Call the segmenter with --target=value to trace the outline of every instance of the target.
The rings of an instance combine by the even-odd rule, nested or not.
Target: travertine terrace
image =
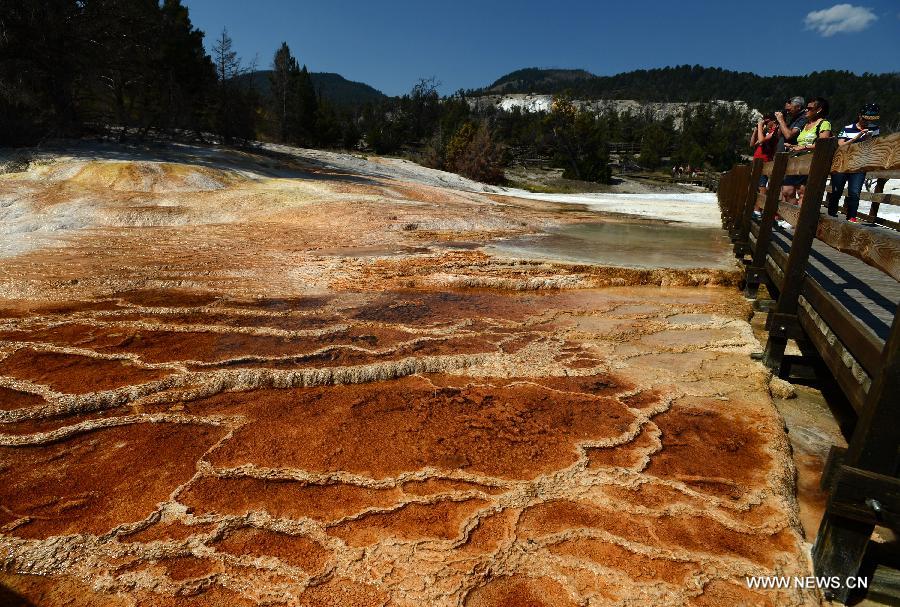
[[[817,598],[797,590],[750,592],[746,575],[808,575],[806,545],[799,531],[786,436],[766,389],[768,376],[747,354],[758,348],[730,271],[579,266],[492,256],[482,244],[561,223],[598,219],[582,208],[498,195],[459,181],[451,188],[377,169],[397,161],[358,161],[372,170],[348,171],[301,153],[279,155],[174,148],[156,152],[69,151],[0,178],[0,205],[19,210],[6,229],[0,277],[0,600],[40,605],[556,606],[619,605],[814,605]]]

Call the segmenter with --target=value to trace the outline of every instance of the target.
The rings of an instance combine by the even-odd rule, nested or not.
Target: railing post
[[[821,203],[837,143],[835,138],[817,140],[809,172],[804,198],[792,239],[781,292],[775,310],[767,319],[769,335],[762,361],[771,369],[781,377],[785,374],[783,359],[788,339],[799,334],[799,324],[797,320],[798,299],[807,268],[808,259],[815,237],[821,210]]]
[[[722,222],[723,229],[728,230],[730,225],[730,220],[729,213],[730,211],[728,203],[731,186],[733,179],[733,170],[729,170],[723,174],[717,194]]]
[[[730,215],[731,219],[729,229],[732,242],[736,242],[738,238],[744,190],[746,186],[747,172],[747,167],[743,165],[738,165],[733,169],[735,178],[729,201]]]
[[[874,378],[842,465],[894,478],[898,470],[898,445],[900,441],[900,398],[896,398],[900,391],[900,307],[899,305],[882,355],[883,365],[880,373]],[[813,549],[814,572],[819,576],[836,576],[843,581],[858,574],[865,551],[875,526],[870,520],[855,520],[834,512],[841,505],[835,503],[835,496],[843,492],[834,491],[841,480],[840,473],[833,475],[835,485],[831,487],[829,500]],[[873,511],[873,519],[878,520],[877,495],[860,495],[858,500],[868,505]],[[848,599],[849,591],[845,584],[830,597],[844,603]]]
[[[746,253],[750,252],[749,241],[750,222],[758,191],[758,186],[763,166],[763,161],[757,157],[749,168],[749,175],[746,190],[743,194],[744,202],[740,211],[737,240],[734,246],[735,256],[742,259]]]
[[[780,199],[782,185],[789,157],[789,153],[780,153],[775,156],[772,167],[772,171],[768,181],[765,204],[762,212],[756,246],[750,267],[746,271],[746,281],[745,294],[749,297],[756,298],[759,286],[763,281],[766,274],[766,260],[771,239],[771,235]]]
[[[880,200],[873,200],[870,204],[870,210],[868,214],[871,222],[874,223],[878,213],[880,205]]]

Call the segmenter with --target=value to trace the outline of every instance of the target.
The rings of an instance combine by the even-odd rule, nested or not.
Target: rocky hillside
[[[691,109],[707,103],[701,102],[651,102],[628,99],[576,99],[573,103],[582,108],[600,114],[614,111],[620,114],[646,115],[657,121],[672,118],[676,128],[681,129],[685,113]],[[485,95],[468,98],[471,108],[482,111],[491,107],[507,111],[517,108],[524,112],[534,112],[549,111],[553,100],[553,94],[532,94],[510,93],[512,94]],[[762,115],[743,101],[729,101],[717,100],[708,103],[718,106],[722,105],[749,112],[754,120]]]
[[[662,106],[700,102],[739,101],[760,112],[774,111],[783,107],[784,100],[797,94],[809,98],[820,96],[829,100],[831,108],[830,117],[834,122],[846,123],[855,118],[858,109],[867,102],[880,103],[883,130],[900,130],[900,73],[864,74],[832,70],[792,76],[766,76],[717,68],[684,65],[644,70],[638,70],[607,76],[597,76],[583,70],[529,68],[512,72],[500,78],[489,86],[468,92],[473,97],[491,97],[502,94],[508,97],[502,103],[512,106],[520,103],[518,96],[537,98],[564,93],[575,99],[588,101],[631,100],[644,104],[654,113]],[[530,109],[541,102],[535,101],[522,109]],[[495,99],[484,103],[496,104]]]

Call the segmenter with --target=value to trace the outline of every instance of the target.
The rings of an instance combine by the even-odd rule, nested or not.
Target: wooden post
[[[875,223],[879,209],[880,205],[880,201],[876,199],[870,203],[870,210],[868,214],[870,222]]]
[[[730,175],[723,202],[725,206],[727,221],[726,229],[730,232],[732,228],[733,224],[732,204],[733,200],[733,194],[737,177],[736,167],[733,167],[728,175]]]
[[[744,190],[748,176],[748,167],[744,165],[739,165],[734,168],[735,178],[729,201],[729,212],[731,219],[729,229],[732,242],[736,242],[738,238],[742,205],[744,201]]]
[[[730,176],[730,172],[726,172],[721,175],[717,191],[717,198],[723,229],[726,229],[727,221],[725,206],[724,202]]]
[[[749,297],[756,298],[759,286],[763,281],[766,274],[765,264],[771,239],[771,234],[781,195],[781,189],[784,178],[789,157],[789,153],[779,153],[775,157],[768,182],[765,203],[761,218],[759,231],[752,263],[746,272],[746,281],[745,294]]]
[[[813,550],[813,557],[816,576],[838,576],[841,580],[857,575],[865,552],[881,508],[877,494],[879,479],[886,493],[892,480],[884,477],[896,477],[900,463],[898,448],[900,441],[900,400],[897,396],[900,392],[900,307],[898,307],[882,356],[883,366],[868,392],[865,404],[842,463],[838,468],[826,510]],[[871,518],[864,516],[845,516],[853,513],[842,507],[841,495],[848,492],[839,490],[842,480],[841,471],[846,468],[866,471],[875,480],[871,495],[856,495],[855,503],[861,502],[871,509]],[[845,603],[850,590],[843,588],[835,591],[830,597]]]
[[[737,166],[734,166],[728,173],[729,178],[728,179],[723,197],[723,202],[726,219],[725,229],[730,231],[733,225],[732,206],[734,187],[736,179],[736,174]]]
[[[722,180],[719,197],[722,214],[723,224],[723,229],[730,230],[731,224],[731,212],[730,205],[732,188],[734,181],[734,168],[725,173]]]
[[[763,161],[757,157],[748,169],[748,180],[746,190],[743,194],[744,199],[739,218],[738,231],[738,235],[734,250],[736,257],[743,259],[744,255],[750,252],[749,243],[749,235],[751,218],[757,197],[760,177],[763,167]]]
[[[751,165],[740,165],[738,175],[739,177],[737,181],[735,191],[733,194],[733,217],[732,240],[736,242],[740,241],[740,233],[744,204],[746,200],[746,190],[750,177]]]
[[[775,312],[770,314],[767,320],[769,335],[762,361],[779,376],[785,376],[784,353],[788,339],[798,334],[800,330],[797,318],[798,301],[819,219],[821,203],[837,143],[836,138],[820,139],[816,142],[803,201],[799,214],[799,220],[795,226],[788,259],[784,274],[784,280]]]

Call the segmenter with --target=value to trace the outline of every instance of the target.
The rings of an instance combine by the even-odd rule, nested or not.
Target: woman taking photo
[[[829,111],[829,104],[824,98],[818,97],[809,102],[806,108],[806,123],[798,135],[795,144],[785,144],[785,149],[792,152],[803,152],[813,150],[818,139],[824,139],[832,137],[832,125],[826,118]],[[797,180],[799,187],[799,203],[802,203],[805,192],[806,176],[800,176]]]

